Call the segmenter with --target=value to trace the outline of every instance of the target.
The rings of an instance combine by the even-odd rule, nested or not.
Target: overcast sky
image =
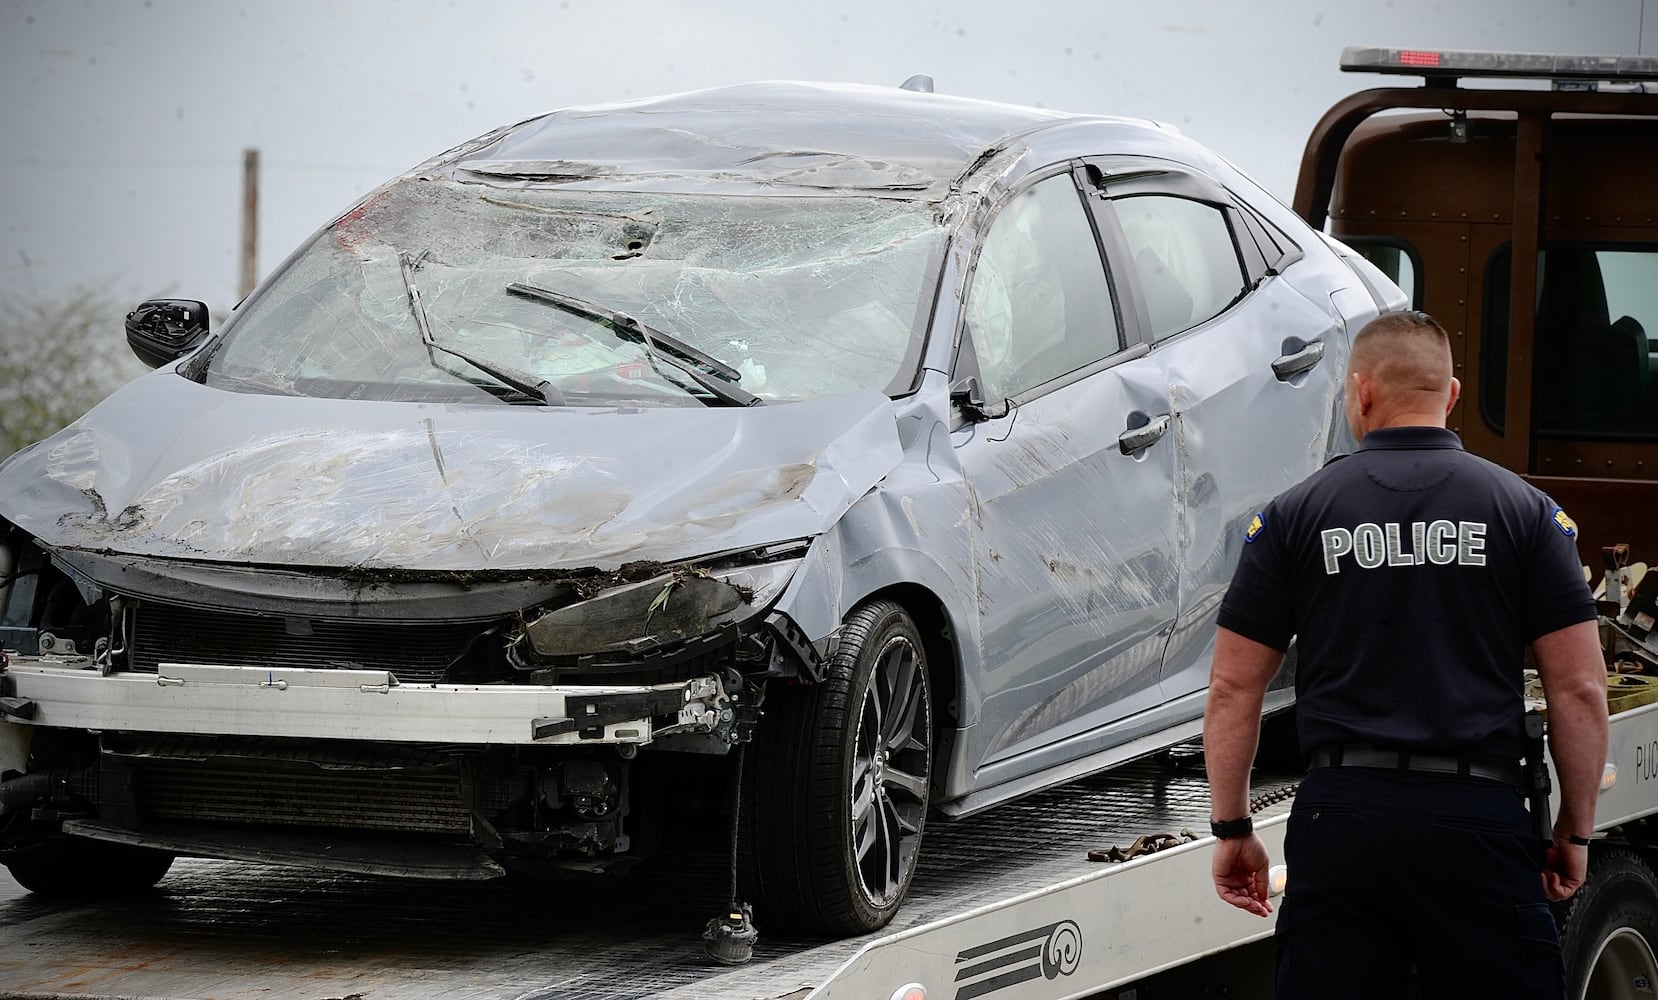
[[[264,159],[259,266],[263,275],[302,240],[380,182],[443,149],[499,125],[557,108],[760,79],[834,80],[895,85],[916,72],[934,75],[939,91],[1078,111],[1136,115],[1168,121],[1227,156],[1287,201],[1306,133],[1339,96],[1386,80],[1337,72],[1339,50],[1350,44],[1584,53],[1658,53],[1658,0],[1150,0],[897,2],[869,0],[798,4],[783,0],[492,0],[484,2],[137,0],[0,0],[0,135],[0,294],[53,294],[78,283],[104,286],[128,303],[159,293],[203,299],[220,312],[235,302],[242,148],[258,146]]]

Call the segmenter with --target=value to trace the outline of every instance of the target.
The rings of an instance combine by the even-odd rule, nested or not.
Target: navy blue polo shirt
[[[1523,653],[1529,641],[1597,616],[1575,549],[1576,526],[1553,501],[1512,473],[1464,451],[1456,434],[1441,427],[1401,427],[1370,431],[1356,454],[1328,465],[1269,504],[1247,526],[1239,564],[1219,613],[1219,625],[1281,651],[1296,637],[1298,726],[1303,752],[1332,743],[1360,744],[1430,753],[1482,752],[1517,759],[1523,754]]]

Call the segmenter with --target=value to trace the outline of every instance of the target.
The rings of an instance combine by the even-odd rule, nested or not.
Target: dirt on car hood
[[[163,369],[126,386],[67,429],[0,464],[0,515],[49,545],[156,557],[300,567],[391,568],[422,571],[539,570],[588,566],[611,567],[639,559],[669,561],[817,535],[898,464],[901,454],[891,399],[873,392],[749,408],[609,408],[449,405],[275,396],[209,389]]]

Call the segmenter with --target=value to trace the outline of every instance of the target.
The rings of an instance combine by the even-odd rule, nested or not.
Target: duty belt
[[[1364,745],[1334,744],[1316,748],[1309,757],[1309,769],[1328,767],[1356,767],[1480,778],[1499,782],[1514,788],[1521,787],[1522,768],[1518,762],[1490,755],[1446,755],[1380,749]]]

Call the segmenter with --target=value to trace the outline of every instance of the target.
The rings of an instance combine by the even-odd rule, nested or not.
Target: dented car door
[[[1288,273],[1302,252],[1284,232],[1213,181],[1171,164],[1166,169],[1115,179],[1107,172],[1102,181],[1104,197],[1095,203],[1106,228],[1121,235],[1121,243],[1109,243],[1125,281],[1130,281],[1152,352],[1169,386],[1173,417],[1170,434],[1177,478],[1179,614],[1163,663],[1161,694],[1168,703],[1190,696],[1194,714],[1207,683],[1217,614],[1252,518],[1274,495],[1320,468],[1333,449],[1331,428],[1341,426],[1339,393],[1346,363],[1346,336],[1341,316],[1327,297],[1321,302],[1299,291]]]
[[[967,332],[987,399],[1010,401],[1007,415],[969,427],[955,436],[960,462],[970,485],[984,663],[981,719],[968,736],[981,783],[998,784],[1094,748],[1080,745],[1105,740],[1100,727],[1158,705],[1157,678],[1164,638],[1175,617],[1173,450],[1166,434],[1169,411],[1162,372],[1140,349],[1124,351],[1124,337],[1096,238],[1072,172],[1068,167],[1014,193],[1003,203],[986,236],[967,298]]]

